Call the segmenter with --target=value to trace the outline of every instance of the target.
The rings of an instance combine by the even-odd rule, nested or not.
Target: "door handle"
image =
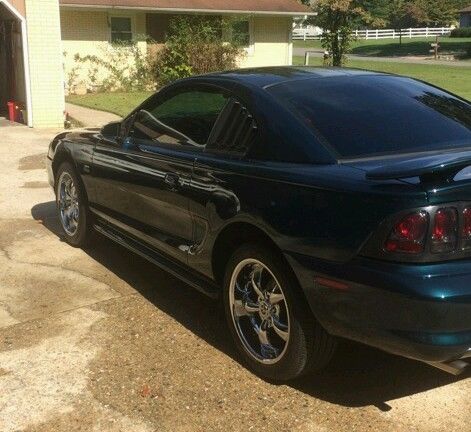
[[[167,173],[164,178],[164,180],[165,184],[169,186],[170,188],[175,189],[180,186],[180,177],[178,174],[172,173]]]

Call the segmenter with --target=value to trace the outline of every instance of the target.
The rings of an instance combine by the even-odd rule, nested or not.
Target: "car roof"
[[[228,80],[242,84],[248,84],[263,88],[282,83],[299,80],[321,78],[335,78],[349,76],[382,75],[389,75],[382,73],[350,68],[322,67],[300,66],[279,66],[277,67],[265,67],[241,69],[207,74],[199,77],[194,77],[193,79],[208,77]]]

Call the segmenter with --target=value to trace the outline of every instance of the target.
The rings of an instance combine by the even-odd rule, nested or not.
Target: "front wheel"
[[[245,362],[249,368],[262,377],[276,381],[287,381],[321,368],[327,364],[333,354],[335,347],[335,341],[316,321],[298,288],[297,283],[290,270],[279,254],[262,245],[251,244],[240,247],[233,255],[227,265],[224,289],[224,304],[227,320],[234,340]]]
[[[92,233],[90,214],[88,208],[86,194],[72,164],[68,162],[64,162],[59,168],[57,172],[56,193],[56,205],[58,217],[60,221],[64,236],[66,242],[75,247],[82,247],[89,243]]]

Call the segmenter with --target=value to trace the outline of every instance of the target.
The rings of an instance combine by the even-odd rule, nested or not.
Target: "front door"
[[[193,242],[193,224],[189,209],[189,199],[191,178],[195,158],[204,148],[218,116],[227,101],[224,95],[211,89],[180,89],[174,90],[152,99],[146,104],[127,122],[128,126],[121,146],[115,147],[103,141],[96,146],[93,169],[94,173],[97,208],[111,220],[171,258],[186,262],[189,250]]]

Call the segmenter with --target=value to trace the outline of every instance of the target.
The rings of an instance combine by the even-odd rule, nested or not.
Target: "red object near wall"
[[[19,121],[20,111],[16,102],[12,101],[8,101],[10,102],[7,102],[8,109],[9,119],[11,122],[15,122]]]

